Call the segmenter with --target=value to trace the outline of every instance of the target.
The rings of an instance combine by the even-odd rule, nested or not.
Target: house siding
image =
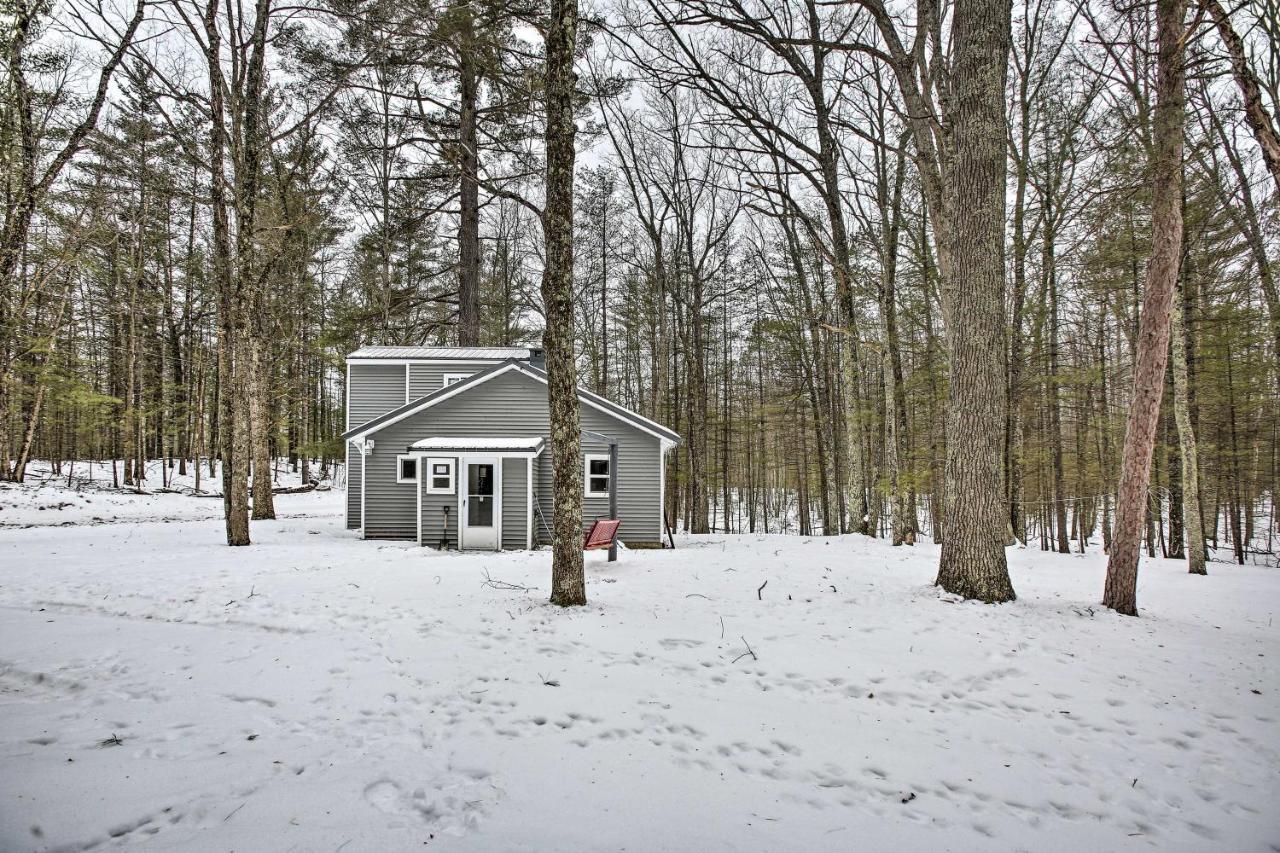
[[[446,360],[448,361],[414,362],[409,364],[409,400],[418,399],[443,387],[444,374],[475,374],[490,368],[500,362],[479,360]],[[400,404],[407,402],[402,400]]]
[[[455,474],[454,491],[448,494],[430,494],[426,493],[427,477],[420,476],[422,519],[421,528],[422,536],[418,544],[439,549],[443,540],[445,548],[457,548],[457,510],[458,498],[456,489],[458,484],[457,474],[458,458],[449,456],[433,456],[432,459],[453,459]]]
[[[359,451],[352,442],[347,442],[347,451],[348,466],[347,475],[347,494],[346,498],[347,514],[346,529],[358,529],[361,525],[361,497],[362,457]]]
[[[503,549],[515,550],[527,548],[527,459],[519,457],[506,457],[501,460],[502,470],[502,519],[501,544]]]
[[[348,362],[348,405],[346,429],[352,429],[442,387],[444,373],[478,373],[497,364],[498,360],[437,360],[439,361],[365,364],[355,360]],[[357,529],[362,527],[358,470],[360,463],[358,450],[351,448],[348,476],[347,529]]]
[[[368,480],[365,489],[366,537],[414,540],[417,529],[415,487],[395,482],[396,456],[417,440],[432,437],[543,437],[549,446],[535,466],[534,489],[542,515],[550,522],[552,485],[546,384],[514,369],[374,433],[375,447],[366,460]],[[584,404],[581,408],[581,426],[619,439],[619,467],[613,487],[619,488],[620,539],[626,543],[652,544],[660,541],[660,443],[657,437]],[[503,547],[524,547],[524,459],[519,459],[521,491],[518,501],[506,488],[509,467],[504,465]],[[423,542],[429,544],[439,539],[439,504],[428,504],[423,494]],[[584,527],[608,513],[608,498],[584,499]],[[539,541],[548,541],[545,529],[535,515]],[[604,452],[608,449],[583,442],[585,452]],[[508,529],[509,521],[520,524],[518,536]]]
[[[348,418],[347,429],[363,424],[406,403],[406,367],[401,364],[368,364],[350,363],[349,367],[348,406]]]

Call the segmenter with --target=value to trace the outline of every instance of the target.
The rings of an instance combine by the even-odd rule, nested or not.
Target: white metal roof
[[[544,442],[542,436],[528,437],[435,437],[419,440],[410,445],[411,449],[440,451],[451,450],[517,450],[537,452],[542,449]]]
[[[513,358],[520,359],[529,359],[535,350],[528,347],[436,347],[414,346],[363,346],[347,356],[348,360],[369,359],[400,359],[411,360],[434,359],[467,360],[501,360]]]

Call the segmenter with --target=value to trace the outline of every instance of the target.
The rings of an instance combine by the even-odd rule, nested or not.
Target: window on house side
[[[586,495],[593,497],[608,497],[611,489],[611,473],[609,469],[609,456],[605,454],[587,454],[585,458],[584,485]]]
[[[468,378],[474,374],[468,373],[444,373],[443,378],[442,387],[447,387]]]
[[[454,476],[455,468],[453,459],[427,459],[425,463],[428,474],[427,494],[452,494],[454,490]]]
[[[418,457],[411,455],[399,455],[397,458],[397,483],[414,483],[418,482]]]

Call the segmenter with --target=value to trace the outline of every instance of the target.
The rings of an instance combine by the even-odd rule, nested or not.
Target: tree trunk
[[[470,39],[464,39],[464,47],[460,52],[459,75],[460,97],[459,127],[460,193],[458,295],[459,310],[458,329],[458,342],[461,347],[480,346],[479,276],[480,258],[478,171],[479,166],[477,128],[478,89],[479,83],[473,52],[466,44]]]
[[[223,93],[225,86],[220,63],[221,35],[217,19],[218,1],[209,0],[205,13],[206,55],[210,81],[211,130],[209,143],[210,195],[213,229],[213,277],[219,300],[218,369],[218,423],[227,543],[232,546],[249,545],[247,396],[243,376],[247,366],[243,360],[245,313],[242,297],[233,278],[225,186],[225,162],[227,143]]]
[[[1185,0],[1157,0],[1158,64],[1151,175],[1153,183],[1152,210],[1153,246],[1145,284],[1139,327],[1133,395],[1128,415],[1117,498],[1116,519],[1102,604],[1124,615],[1137,616],[1136,588],[1139,556],[1153,453],[1169,345],[1172,301],[1177,281],[1183,232],[1182,203],[1182,166],[1185,106],[1183,56]]]
[[[1181,451],[1183,529],[1186,541],[1185,549],[1189,573],[1202,575],[1207,574],[1205,549],[1199,485],[1199,472],[1197,442],[1190,415],[1189,398],[1189,379],[1183,301],[1175,297],[1172,322],[1172,364],[1175,418]]]
[[[1279,193],[1280,189],[1280,138],[1271,115],[1267,111],[1263,101],[1257,76],[1249,66],[1243,42],[1232,26],[1229,16],[1217,0],[1201,0],[1204,8],[1212,19],[1222,41],[1227,48],[1231,62],[1232,72],[1240,91],[1246,120],[1262,152],[1264,161]]]
[[[946,187],[948,262],[942,265],[943,300],[951,361],[946,478],[947,511],[937,583],[947,592],[987,602],[1011,601],[1016,597],[1009,578],[1004,549],[1008,518],[1001,476],[1006,411],[1004,226],[1005,222],[1006,130],[1004,107],[1005,78],[1011,38],[1010,4],[1004,0],[957,0],[951,38],[955,54],[951,80],[954,109],[948,113],[954,157]]]
[[[574,348],[573,185],[576,128],[574,114],[575,74],[573,66],[578,20],[577,0],[551,0],[546,36],[545,98],[546,102],[546,204],[543,216],[545,259],[541,286],[546,322],[543,342],[547,364],[551,443],[554,472],[552,595],[551,603],[562,606],[586,604],[582,543],[582,467],[580,455],[580,428]]]
[[[266,341],[262,335],[255,335],[250,344],[251,354],[251,372],[249,378],[249,410],[252,451],[252,519],[257,520],[275,519],[273,488],[270,418],[271,386],[269,369],[265,353]]]

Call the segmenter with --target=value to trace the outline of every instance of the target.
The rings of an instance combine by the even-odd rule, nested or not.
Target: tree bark
[[[574,347],[573,187],[576,128],[574,110],[576,75],[573,67],[578,21],[577,0],[551,0],[546,36],[545,102],[546,198],[543,220],[545,259],[541,287],[546,324],[543,340],[547,367],[554,496],[553,511],[553,551],[551,603],[562,606],[586,604],[582,543],[583,474],[580,453],[580,427]]]
[[[1189,377],[1183,304],[1175,295],[1172,322],[1172,364],[1175,419],[1181,452],[1182,492],[1182,526],[1186,541],[1185,550],[1189,573],[1202,575],[1207,574],[1205,549],[1199,485],[1199,468],[1197,442],[1190,415],[1189,396]]]
[[[950,593],[990,603],[1016,598],[1008,573],[1004,548],[1008,520],[1001,475],[1006,411],[1004,226],[1005,222],[1006,132],[1004,98],[1007,64],[1011,42],[1011,12],[1008,0],[956,0],[952,30],[953,58],[951,104],[947,115],[951,136],[951,167],[945,188],[949,247],[942,269],[944,315],[951,357],[946,475],[947,512],[937,584]]]
[[[459,57],[460,110],[459,114],[460,174],[459,266],[458,273],[459,291],[458,340],[460,347],[480,346],[479,278],[480,256],[478,172],[479,165],[477,129],[478,90],[479,80],[468,38],[464,38]]]
[[[1186,0],[1157,0],[1158,66],[1150,176],[1153,183],[1152,208],[1152,254],[1147,271],[1138,334],[1133,395],[1128,414],[1117,497],[1116,518],[1102,604],[1124,615],[1137,616],[1136,584],[1151,467],[1170,340],[1172,302],[1178,275],[1183,234],[1182,203],[1182,168],[1185,104],[1183,54]]]
[[[247,388],[245,381],[245,308],[232,269],[230,234],[225,188],[225,161],[228,144],[223,95],[225,85],[221,67],[221,35],[217,18],[219,0],[209,0],[204,19],[206,38],[205,56],[209,72],[211,128],[209,144],[210,192],[213,232],[213,276],[219,303],[218,365],[218,425],[227,545],[235,546],[250,545],[249,529]]]

